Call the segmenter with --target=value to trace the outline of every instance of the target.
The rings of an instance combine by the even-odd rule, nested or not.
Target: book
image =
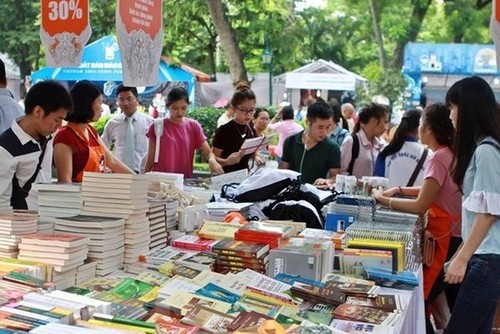
[[[343,292],[347,295],[354,296],[371,296],[373,297],[378,295],[378,291],[381,287],[377,285],[368,285],[356,283],[348,282],[343,282],[327,281],[324,286],[326,288],[331,288],[338,289]]]
[[[340,330],[347,333],[356,334],[364,334],[368,333],[375,334],[394,334],[394,327],[385,325],[379,325],[362,322],[351,321],[345,320],[335,319],[331,322],[330,327]]]
[[[403,271],[405,264],[405,243],[398,241],[393,241],[369,239],[359,239],[353,238],[347,242],[347,248],[365,249],[370,250],[375,250],[390,251],[392,254],[392,261],[393,259],[392,270],[395,271]]]
[[[319,287],[303,283],[298,282],[294,282],[291,289],[291,292],[293,295],[306,300],[309,300],[324,304],[331,305],[338,305],[344,303],[346,299],[346,294],[338,288],[334,287]]]
[[[255,311],[242,311],[237,315],[233,321],[226,326],[227,330],[231,332],[234,332],[240,328],[244,328],[256,326],[260,326],[264,321],[272,319],[271,317],[262,314]]]
[[[350,304],[371,307],[381,309],[385,311],[392,312],[400,313],[403,311],[403,307],[400,295],[384,295],[380,294],[375,297],[347,296],[345,304]]]
[[[215,333],[224,332],[227,330],[227,326],[235,319],[235,317],[221,312],[216,311],[205,306],[197,305],[192,309],[180,320],[183,324],[198,326],[202,329],[210,333]]]
[[[217,300],[225,302],[229,304],[234,304],[239,300],[240,296],[221,287],[213,283],[209,283],[202,288],[195,291],[195,294],[198,295]]]
[[[339,319],[355,321],[364,322],[382,325],[393,325],[399,318],[398,314],[389,312],[379,309],[364,306],[349,304],[341,304],[334,309],[333,314],[334,318]]]
[[[367,279],[372,280],[377,284],[381,286],[399,289],[412,290],[419,285],[418,279],[416,277],[413,272],[408,271],[394,272],[377,268],[367,266],[364,267]]]
[[[171,244],[172,246],[185,249],[201,251],[206,251],[210,252],[212,248],[219,241],[212,239],[204,239],[194,235],[184,235],[172,241]]]
[[[129,278],[125,278],[116,286],[109,291],[119,296],[123,299],[135,299],[141,297],[153,289],[154,285],[135,279]]]
[[[87,244],[88,238],[81,236],[77,235],[65,234],[50,234],[38,233],[36,234],[24,235],[21,240],[21,244],[27,245],[29,244],[34,245],[54,247],[62,247],[69,248],[82,246]]]
[[[302,319],[310,321],[316,324],[330,325],[331,321],[332,321],[333,317],[332,313],[335,307],[331,305],[329,305],[308,301],[306,301],[300,305],[298,314]]]
[[[224,239],[212,246],[212,252],[216,254],[221,254],[237,256],[245,257],[250,258],[258,258],[265,254],[269,251],[269,244],[261,243],[257,243],[242,241],[231,239]]]
[[[278,135],[276,133],[272,133],[270,134],[253,138],[249,138],[245,139],[239,150],[243,152],[242,154],[245,155],[252,154],[261,149],[268,146],[276,135]]]
[[[213,299],[209,297],[181,291],[176,291],[170,296],[158,302],[160,305],[172,310],[177,314],[184,316],[185,314],[197,305],[204,305],[209,307],[220,312],[226,313],[230,311],[232,306],[231,304],[220,300]]]
[[[220,222],[205,221],[201,227],[198,232],[198,236],[207,239],[214,239],[218,240],[226,238],[234,238],[234,234],[240,227],[240,225],[237,225]]]

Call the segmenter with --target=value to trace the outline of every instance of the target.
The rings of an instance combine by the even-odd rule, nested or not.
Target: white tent
[[[356,87],[368,83],[367,79],[331,61],[321,59],[289,72],[273,77],[273,84],[275,100],[280,100],[286,98],[296,109],[300,102],[300,90],[302,89],[318,91],[325,100],[328,98],[328,91],[342,92],[347,91],[354,91]]]
[[[17,101],[20,99],[20,85],[21,81],[20,76],[20,71],[17,65],[11,60],[7,54],[0,53],[0,58],[4,62],[6,71],[7,87],[14,95]]]

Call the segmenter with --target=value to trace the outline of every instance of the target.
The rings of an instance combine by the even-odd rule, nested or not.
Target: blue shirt
[[[478,145],[472,157],[464,177],[463,186],[462,221],[462,236],[465,241],[469,235],[478,213],[487,213],[497,216],[489,231],[474,254],[500,254],[500,168],[500,149],[494,146],[482,143],[485,141],[492,142],[499,146],[499,143],[491,137],[487,137]]]
[[[350,135],[349,131],[345,129],[338,125],[337,126],[336,128],[330,136],[330,139],[340,147],[342,144],[346,136]]]
[[[24,115],[24,111],[22,107],[15,101],[10,91],[4,88],[0,88],[0,134],[9,128],[10,128],[13,122],[16,118]]]

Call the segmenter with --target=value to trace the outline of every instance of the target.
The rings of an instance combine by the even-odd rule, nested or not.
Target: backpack
[[[353,141],[352,152],[351,156],[351,160],[347,169],[348,175],[352,175],[352,173],[355,161],[358,158],[359,154],[360,147],[359,138],[356,133],[352,135]]]
[[[162,118],[158,118],[154,120],[154,128],[156,137],[155,152],[154,159],[154,163],[157,163],[159,159],[160,145],[160,138],[163,134],[164,130],[164,119]]]

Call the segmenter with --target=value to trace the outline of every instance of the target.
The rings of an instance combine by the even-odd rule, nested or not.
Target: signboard
[[[52,67],[74,67],[80,65],[83,50],[91,35],[91,28],[89,24],[89,0],[41,0],[41,21],[40,34],[41,40],[45,47],[45,51],[47,66]]]
[[[496,49],[496,63],[500,65],[500,0],[493,0],[492,9],[492,13],[490,21],[490,33]]]
[[[354,75],[345,74],[323,73],[286,73],[286,89],[323,89],[328,90],[351,91],[355,91],[355,82],[356,80]]]
[[[116,27],[119,47],[122,55],[123,73],[123,84],[127,86],[151,86],[157,84],[158,80],[158,68],[161,55],[163,38],[162,35],[162,0],[118,0],[116,14]]]

